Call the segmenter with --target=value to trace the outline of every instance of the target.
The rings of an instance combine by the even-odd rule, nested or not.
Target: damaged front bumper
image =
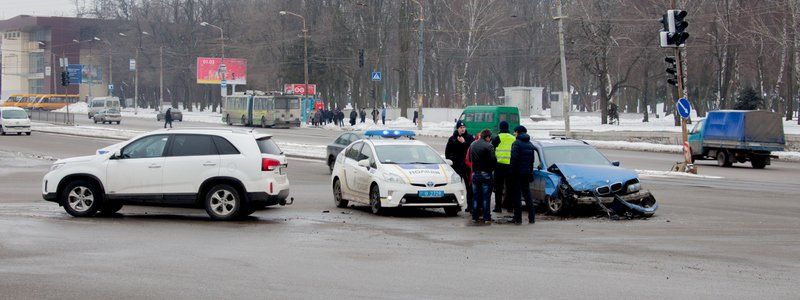
[[[612,215],[634,217],[649,217],[653,215],[659,206],[656,200],[649,191],[639,191],[639,192],[623,195],[612,194],[600,195],[596,192],[589,196],[577,197],[575,199],[577,203],[584,204],[591,204],[595,203],[599,206],[611,217]]]
[[[609,204],[613,203],[615,199],[614,195],[609,195],[599,196],[589,195],[587,196],[575,197],[575,202],[579,204],[593,204],[599,201],[603,204]],[[649,191],[640,191],[634,193],[618,196],[627,202],[638,204],[644,199],[653,197]]]

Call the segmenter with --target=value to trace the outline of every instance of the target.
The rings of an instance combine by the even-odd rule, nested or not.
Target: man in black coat
[[[530,224],[535,223],[535,207],[532,200],[530,192],[530,183],[533,179],[533,165],[535,161],[536,152],[533,145],[530,141],[530,137],[527,133],[527,129],[523,126],[517,126],[514,131],[516,138],[512,145],[510,167],[510,177],[508,181],[510,197],[514,205],[514,215],[513,222],[518,225],[522,222],[521,200],[524,198],[528,212],[528,220]]]
[[[349,116],[350,118],[350,125],[353,126],[356,124],[357,115],[358,115],[355,109],[353,109],[350,114]]]
[[[360,119],[360,123],[365,123],[366,115],[365,109],[361,108],[359,113]]]
[[[472,219],[473,223],[479,223],[479,213],[483,212],[483,222],[491,222],[491,188],[493,184],[493,173],[497,164],[494,148],[490,143],[492,135],[490,130],[484,129],[480,135],[481,138],[473,142],[469,147],[470,157],[472,164],[473,205],[472,210]]]
[[[465,124],[461,121],[456,122],[456,129],[453,134],[448,140],[445,150],[445,157],[453,162],[452,167],[465,183],[467,191],[467,207],[465,211],[471,211],[472,205],[472,186],[469,180],[469,168],[465,165],[466,153],[473,141],[473,138],[466,130]]]

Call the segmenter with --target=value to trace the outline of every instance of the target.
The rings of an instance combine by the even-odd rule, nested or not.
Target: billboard
[[[305,85],[303,84],[284,84],[284,93],[286,94],[303,95],[315,95],[316,93],[316,84],[308,84],[308,93],[305,93]]]
[[[197,84],[211,84],[220,85],[222,76],[219,71],[222,60],[221,58],[197,57]],[[227,84],[238,85],[246,85],[247,64],[246,59],[232,58],[225,58],[224,62],[226,66],[225,79]]]
[[[103,84],[103,79],[101,66],[88,64],[83,66],[81,79],[81,83],[87,84],[91,83],[92,84]]]

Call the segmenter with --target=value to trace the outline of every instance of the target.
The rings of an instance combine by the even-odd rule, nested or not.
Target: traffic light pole
[[[685,96],[684,92],[683,67],[683,61],[681,52],[680,47],[675,47],[674,49],[676,64],[677,86],[677,90],[678,98],[684,98]],[[687,147],[688,139],[686,119],[681,117],[682,145],[684,153],[684,164],[683,171],[688,171],[688,165],[692,163],[691,160],[691,153],[689,147]],[[671,9],[676,9],[676,0],[671,0]],[[677,98],[676,101],[677,104]]]

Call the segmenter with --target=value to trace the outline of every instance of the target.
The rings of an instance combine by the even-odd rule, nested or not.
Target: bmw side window
[[[212,139],[217,148],[219,154],[222,155],[231,155],[240,154],[240,153],[236,148],[235,146],[231,144],[228,140],[222,137],[217,136],[213,136]]]
[[[176,135],[173,139],[170,149],[170,156],[195,156],[218,155],[217,149],[212,141],[211,136],[205,135]]]
[[[124,159],[151,158],[163,156],[166,145],[169,138],[165,135],[155,135],[146,137],[133,142],[122,149],[121,154]]]

